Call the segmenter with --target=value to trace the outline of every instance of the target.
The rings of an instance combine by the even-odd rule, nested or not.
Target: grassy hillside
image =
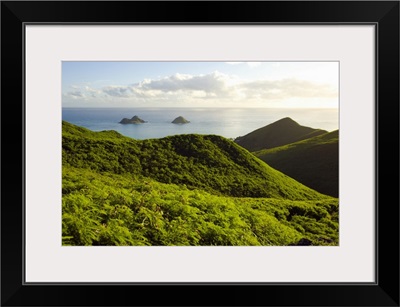
[[[113,131],[95,132],[63,122],[63,136],[62,140],[63,160],[63,165],[89,169],[98,172],[109,172],[117,174],[131,174],[145,176],[164,183],[184,184],[191,189],[198,188],[216,194],[240,197],[269,197],[299,200],[321,199],[326,197],[272,168],[232,141],[219,136],[211,135],[177,135],[161,139],[143,140],[135,140],[123,136]]]
[[[338,130],[332,132],[290,144],[270,149],[254,152],[255,155],[267,163],[272,167],[279,170],[302,183],[324,194],[330,195],[334,197],[338,197],[339,172],[339,143]]]
[[[151,179],[128,174],[120,175],[108,173],[98,173],[88,169],[82,169],[63,166],[62,195],[62,225],[63,245],[131,245],[135,246],[146,245],[158,246],[162,245],[243,246],[261,245],[266,246],[298,245],[300,241],[315,245],[338,245],[338,200],[333,198],[316,201],[295,201],[267,198],[238,198],[214,195],[200,190],[191,190],[181,185],[159,183]]]
[[[303,185],[269,166],[250,153],[233,142],[219,136],[183,135],[157,139],[140,141],[125,137],[114,131],[95,132],[63,122],[62,155],[62,245],[202,245],[238,246],[263,245],[338,245],[338,199],[323,195]]]
[[[244,136],[239,137],[235,139],[235,142],[241,146],[252,152],[264,149],[268,149],[284,145],[302,140],[326,133],[327,131],[319,129],[315,129],[299,125],[298,123],[287,117],[252,132]]]

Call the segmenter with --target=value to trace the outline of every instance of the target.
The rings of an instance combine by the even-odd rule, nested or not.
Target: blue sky
[[[62,107],[223,107],[261,107],[330,108],[338,108],[339,66],[338,62],[71,62],[67,61],[62,63]]]

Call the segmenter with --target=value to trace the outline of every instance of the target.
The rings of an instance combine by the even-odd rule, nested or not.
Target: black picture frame
[[[281,1],[213,1],[163,2],[147,1],[2,1],[1,6],[1,219],[1,306],[212,306],[399,306],[399,1]],[[332,284],[238,283],[226,284],[210,283],[170,284],[45,284],[36,285],[24,283],[24,243],[23,239],[24,223],[24,144],[25,140],[24,119],[24,25],[32,22],[47,24],[155,23],[176,24],[203,23],[222,24],[372,24],[376,26],[376,188],[376,282],[365,284],[340,283]]]

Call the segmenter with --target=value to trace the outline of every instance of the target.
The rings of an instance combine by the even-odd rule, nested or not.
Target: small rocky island
[[[177,124],[183,124],[190,123],[190,121],[186,120],[184,117],[180,116],[176,118],[172,121],[172,123]]]
[[[135,115],[135,117],[134,115],[131,119],[125,118],[124,118],[119,122],[122,124],[140,124],[148,122],[143,120],[142,119]]]

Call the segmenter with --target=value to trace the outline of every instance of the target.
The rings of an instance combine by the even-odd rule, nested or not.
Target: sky
[[[97,108],[136,107],[160,108],[165,107],[188,107],[277,108],[338,108],[339,92],[339,62],[174,62],[91,62],[63,61],[62,66],[62,107],[69,107]]]

